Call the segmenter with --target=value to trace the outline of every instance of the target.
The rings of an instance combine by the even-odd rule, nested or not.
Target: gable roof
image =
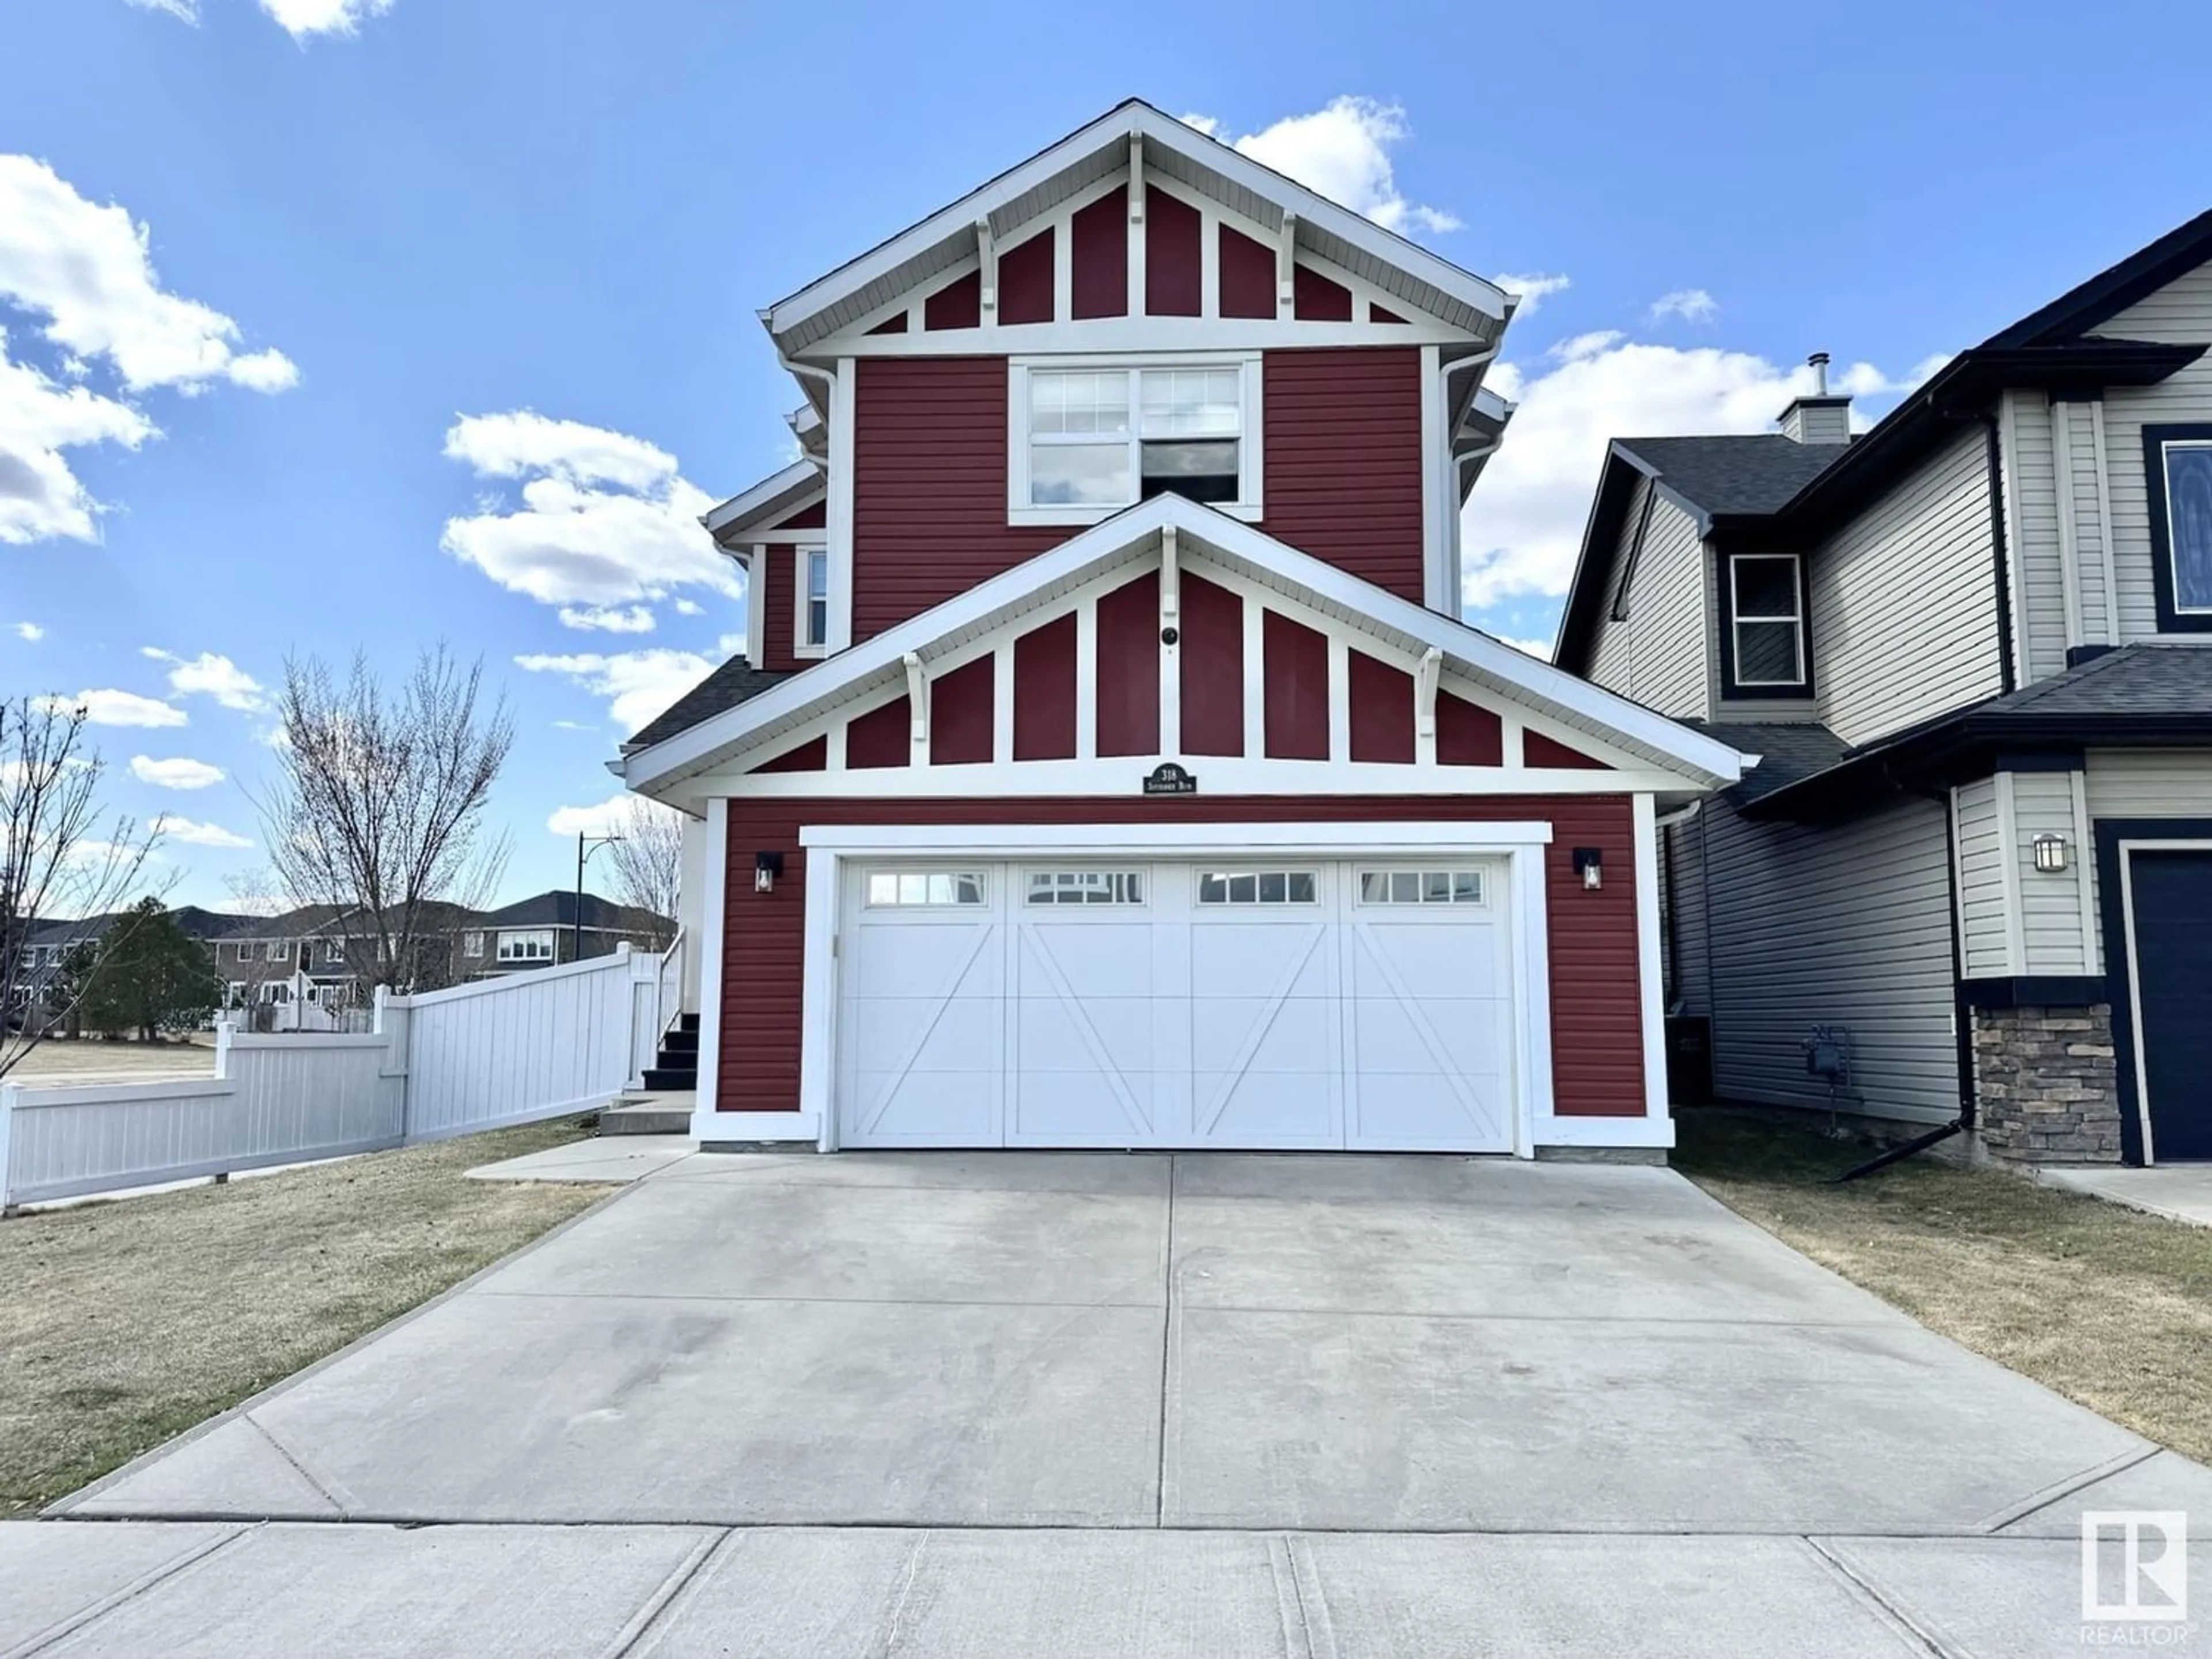
[[[1134,550],[1158,546],[1162,532],[1171,526],[1200,554],[1253,574],[1324,610],[1361,620],[1416,653],[1433,647],[1442,653],[1447,668],[1672,769],[1720,783],[1734,783],[1742,772],[1743,757],[1727,745],[1463,624],[1416,605],[1205,506],[1170,492],[1141,502],[926,611],[781,681],[683,732],[626,750],[617,769],[632,789],[664,791],[785,730],[799,727],[825,707],[903,675],[905,654],[975,638],[1127,561]]]
[[[1847,451],[1848,444],[1807,444],[1777,433],[1762,434],[1619,439],[1613,449],[1667,485],[1668,491],[1704,517],[1776,512]]]
[[[823,467],[803,459],[758,482],[711,509],[699,520],[704,528],[719,541],[726,534],[733,534],[763,522],[773,524],[803,503],[810,495],[825,489]]]
[[[1146,168],[1209,197],[1271,230],[1279,230],[1286,214],[1296,217],[1298,244],[1425,312],[1488,338],[1500,332],[1515,303],[1497,287],[1134,97],[957,200],[773,305],[762,318],[782,353],[793,356],[954,265],[974,252],[978,221],[1001,237],[1125,165],[1131,139],[1142,140]]]
[[[621,745],[624,753],[653,746],[761,694],[790,676],[788,672],[757,671],[743,653],[735,654]]]
[[[2078,338],[2212,258],[2212,210],[2207,210],[2083,282],[2054,301],[1990,337],[1985,347],[2006,347],[2053,343]]]

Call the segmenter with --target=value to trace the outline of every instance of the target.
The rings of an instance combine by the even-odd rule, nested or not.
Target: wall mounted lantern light
[[[2069,868],[2069,848],[2066,836],[2054,832],[2047,832],[2035,836],[2032,843],[2033,866],[2038,872],[2046,873],[2063,873]]]
[[[1599,891],[1602,887],[1601,850],[1595,848],[1576,848],[1572,854],[1572,867],[1581,878],[1584,890]]]
[[[755,877],[755,892],[765,894],[773,891],[775,882],[783,873],[784,854],[776,851],[762,851],[756,854]]]

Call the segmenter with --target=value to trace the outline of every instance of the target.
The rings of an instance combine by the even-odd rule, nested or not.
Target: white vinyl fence
[[[0,1209],[74,1196],[378,1150],[593,1109],[639,1086],[679,1007],[682,937],[664,954],[631,951],[410,997],[380,997],[375,1031],[367,1035],[302,1033],[251,1035],[219,1028],[214,1077],[105,1085],[0,1083]]]

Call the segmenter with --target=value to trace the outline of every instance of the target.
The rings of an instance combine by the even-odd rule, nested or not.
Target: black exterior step
[[[684,1033],[696,1037],[700,1029],[700,1015],[695,1012],[686,1012],[679,1015],[677,1029]]]
[[[678,1069],[657,1066],[645,1071],[642,1075],[643,1090],[649,1093],[694,1091],[697,1085],[697,1072],[696,1066]]]
[[[666,1033],[661,1040],[659,1052],[664,1058],[671,1054],[697,1054],[701,1035],[696,1031],[676,1030]]]

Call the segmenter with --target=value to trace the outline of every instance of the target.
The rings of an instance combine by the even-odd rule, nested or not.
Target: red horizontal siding
[[[1565,1116],[1641,1116],[1644,1109],[1632,810],[1626,797],[1467,797],[1209,798],[1202,796],[987,799],[813,799],[738,798],[728,802],[728,861],[717,1105],[722,1110],[794,1110],[798,1100],[806,857],[797,840],[800,824],[1101,823],[1322,822],[1549,820],[1555,830],[1547,857],[1555,1110]],[[1585,892],[1571,865],[1575,847],[1600,848],[1607,880],[1601,892]],[[784,854],[785,872],[769,895],[753,891],[754,856],[761,850]]]
[[[997,271],[998,287],[998,321],[1008,325],[1052,321],[1054,310],[1055,230],[1048,228],[999,255]]]
[[[1264,530],[1283,541],[1419,604],[1424,601],[1419,352],[1413,347],[1272,350],[1264,355]]]
[[[753,567],[757,589],[748,595],[748,604],[759,604],[763,620],[763,661],[758,666],[775,672],[792,672],[805,665],[794,653],[797,550],[788,545],[769,544]]]
[[[1008,434],[1007,368],[1004,357],[863,359],[856,366],[854,491],[854,640],[857,643],[944,601],[1077,533],[1066,526],[1008,526],[1006,465]]]

